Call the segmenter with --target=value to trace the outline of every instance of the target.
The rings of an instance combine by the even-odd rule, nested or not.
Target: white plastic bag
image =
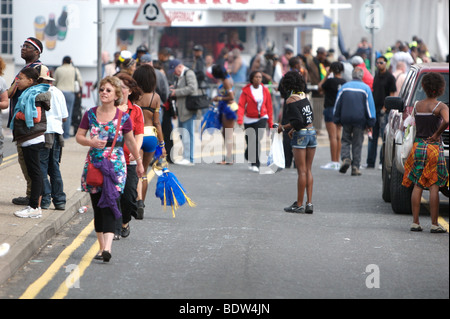
[[[401,158],[404,163],[407,159],[413,147],[415,139],[416,134],[415,115],[415,111],[417,102],[416,102],[413,109],[412,114],[411,114],[405,119],[404,123],[405,131],[401,147]]]
[[[416,126],[413,124],[409,124],[406,129],[401,147],[401,157],[404,162],[405,162],[409,155],[412,150],[414,143],[416,132]]]
[[[267,163],[267,166],[273,170],[275,172],[281,169],[285,169],[285,160],[283,142],[283,137],[281,133],[279,133],[275,132],[273,137],[269,155]]]

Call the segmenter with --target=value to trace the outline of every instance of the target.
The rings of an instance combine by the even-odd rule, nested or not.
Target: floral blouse
[[[101,140],[105,140],[112,143],[115,137],[118,118],[119,114],[118,109],[113,120],[108,122],[98,122],[96,115],[98,107],[94,107],[85,113],[79,127],[83,129],[89,130],[90,138],[96,136]],[[112,147],[106,147],[102,149],[93,148],[91,147],[88,152],[85,161],[81,179],[81,183],[82,191],[94,194],[101,191],[101,187],[96,187],[86,184],[86,179],[89,156],[93,164],[103,160],[104,157],[107,157]],[[122,146],[115,146],[111,154],[110,159],[114,165],[114,169],[116,173],[119,183],[115,185],[117,190],[122,193],[126,182],[126,162]],[[125,134],[132,130],[132,123],[128,114],[123,113],[119,133],[117,139],[116,144],[123,144]]]

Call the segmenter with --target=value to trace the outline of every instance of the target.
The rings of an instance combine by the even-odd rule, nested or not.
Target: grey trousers
[[[360,168],[361,161],[362,147],[364,139],[364,134],[365,130],[361,127],[349,125],[343,125],[342,137],[341,142],[342,140],[341,153],[341,159],[343,160],[348,158],[352,160],[352,167]]]

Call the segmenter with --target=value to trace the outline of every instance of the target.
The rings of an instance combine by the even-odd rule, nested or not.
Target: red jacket
[[[238,118],[237,123],[242,126],[244,115],[250,118],[255,118],[255,119],[263,117],[268,114],[268,124],[271,129],[273,125],[273,111],[271,95],[267,87],[262,84],[263,90],[263,103],[261,107],[260,116],[258,113],[257,103],[252,94],[251,89],[251,84],[249,84],[243,88],[239,100],[239,107],[237,112]]]

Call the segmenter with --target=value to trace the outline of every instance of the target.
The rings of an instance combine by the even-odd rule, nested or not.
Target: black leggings
[[[244,124],[244,129],[245,127],[246,133],[245,138],[247,146],[245,152],[245,159],[254,166],[260,167],[260,161],[261,139],[264,137],[263,133],[266,127],[267,123],[267,119],[263,118],[258,121],[254,123],[250,124]]]
[[[39,207],[39,197],[41,196],[43,188],[43,179],[40,164],[40,150],[44,145],[44,143],[41,143],[28,146],[22,148],[23,155],[27,170],[28,175],[31,180],[31,192],[30,196],[29,205],[31,208],[35,208]]]
[[[101,197],[102,193],[100,192],[94,194],[90,194],[92,205],[94,212],[94,224],[95,232],[100,233],[114,233],[115,227],[115,222],[116,220],[113,211],[109,208],[99,208],[98,203]],[[117,200],[117,204],[120,210],[120,196]]]

